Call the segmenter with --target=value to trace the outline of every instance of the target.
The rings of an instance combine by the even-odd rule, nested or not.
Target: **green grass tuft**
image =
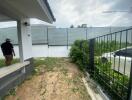
[[[0,68],[7,66],[5,64],[5,59],[0,59]],[[20,62],[19,59],[13,59],[12,64],[14,64]]]

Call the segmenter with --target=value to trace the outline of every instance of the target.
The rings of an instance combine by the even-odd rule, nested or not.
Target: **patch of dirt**
[[[83,74],[78,70],[76,65],[72,63],[67,59],[58,59],[54,65],[53,63],[53,69],[49,71],[50,70],[46,70],[47,65],[42,65],[36,68],[40,69],[39,70],[38,74],[35,74],[30,80],[26,80],[23,84],[18,87],[17,87],[15,95],[11,95],[7,97],[6,96],[6,100],[91,100],[91,99],[84,85],[82,80]]]

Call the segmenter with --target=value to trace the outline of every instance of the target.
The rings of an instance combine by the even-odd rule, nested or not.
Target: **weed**
[[[16,94],[16,88],[11,89],[8,93],[8,95],[11,95],[15,96]]]

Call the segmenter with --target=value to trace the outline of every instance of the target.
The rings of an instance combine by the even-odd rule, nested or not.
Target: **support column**
[[[32,45],[31,30],[30,21],[27,17],[26,19],[22,19],[18,21],[17,22],[17,27],[18,33],[17,31],[18,35],[18,39],[19,49],[20,61],[23,62],[28,59],[32,58]]]

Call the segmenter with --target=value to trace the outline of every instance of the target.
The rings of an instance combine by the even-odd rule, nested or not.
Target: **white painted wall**
[[[68,57],[69,52],[70,48],[69,46],[68,50],[66,46],[53,46],[51,47],[50,45],[49,49],[47,45],[34,45],[33,47],[32,45],[33,52],[33,56],[36,57]]]
[[[33,54],[32,52],[34,58],[35,57],[68,57],[68,55],[70,51],[71,46],[70,48],[69,46],[67,50],[67,46],[52,46],[51,48],[51,45],[48,49],[48,45],[33,45],[32,48]],[[14,46],[14,49],[16,54],[15,58],[19,58],[19,50],[18,46]],[[0,58],[4,58],[1,51],[0,49]]]
[[[29,26],[31,25],[27,26],[23,23],[28,22],[26,23],[30,24],[30,20],[28,19],[23,19],[17,22],[18,32],[18,40],[19,44],[20,56],[21,57],[20,60],[23,61],[33,57],[32,52],[32,46],[31,31],[31,26]]]

